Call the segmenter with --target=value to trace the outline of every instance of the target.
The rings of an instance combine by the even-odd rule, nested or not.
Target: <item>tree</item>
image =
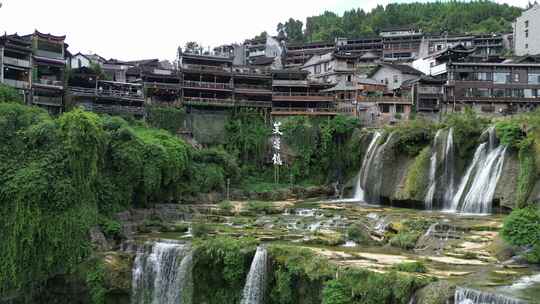
[[[278,34],[279,33],[283,31],[290,42],[303,42],[304,40],[303,27],[303,22],[299,20],[296,20],[292,18],[290,18],[285,24],[279,23],[277,27]]]
[[[11,87],[1,84],[0,85],[0,103],[3,102],[15,102],[22,103],[23,99],[21,94],[15,89]]]
[[[190,41],[185,44],[185,53],[194,54],[201,54],[203,49],[200,45],[200,44],[195,41]]]

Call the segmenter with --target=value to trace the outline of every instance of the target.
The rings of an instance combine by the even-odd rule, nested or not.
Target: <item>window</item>
[[[528,83],[531,84],[540,84],[540,74],[536,73],[529,73],[528,76]]]
[[[396,107],[396,113],[404,113],[404,105],[400,104],[397,104]]]
[[[525,22],[525,27],[528,28],[529,26],[529,22],[527,19]]]
[[[536,89],[525,89],[524,92],[524,97],[527,98],[534,98],[538,97],[538,90]]]
[[[509,83],[510,77],[510,73],[504,72],[495,72],[493,75],[493,82],[498,84],[502,84]]]
[[[383,113],[390,113],[390,105],[388,104],[381,104],[379,105],[380,107],[380,112]]]
[[[491,80],[492,73],[482,72],[478,72],[480,73],[476,73],[476,80],[481,81],[487,81]]]
[[[520,82],[520,75],[518,73],[514,73],[513,76],[513,82],[518,83]]]
[[[394,84],[397,84],[399,81],[398,75],[393,75],[393,80]]]
[[[347,75],[347,82],[352,82],[352,75]]]
[[[522,89],[513,89],[513,94],[512,94],[513,96],[511,97],[523,98],[524,96],[524,90]]]
[[[387,86],[389,83],[389,82],[388,78],[386,78],[385,77],[384,82]]]
[[[525,43],[525,47],[527,50],[529,45],[527,43],[526,45]]]
[[[315,74],[320,74],[321,72],[321,65],[315,65]]]
[[[505,96],[505,89],[493,89],[493,97],[500,98],[506,97]]]
[[[528,38],[529,36],[529,30],[527,30],[529,29],[525,30],[525,38]]]

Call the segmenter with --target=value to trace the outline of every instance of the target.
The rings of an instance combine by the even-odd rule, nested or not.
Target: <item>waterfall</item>
[[[255,255],[253,259],[243,292],[241,304],[262,304],[264,299],[265,287],[266,283],[267,267],[267,251],[265,247],[259,246],[256,251]]]
[[[171,241],[162,241],[152,244],[147,244],[138,250],[134,263],[132,274],[132,293],[131,304],[168,304],[189,303],[189,301],[185,301],[185,294],[190,286],[191,282],[192,255],[191,248],[189,245]]]
[[[379,146],[379,140],[382,136],[382,133],[376,132],[366,152],[359,175],[355,191],[354,200],[370,203],[379,203],[380,199],[380,190],[382,183],[382,171],[384,150],[394,136],[394,133],[391,133],[383,144]]]
[[[379,132],[375,132],[363,159],[362,165],[360,170],[356,187],[355,192],[354,198],[364,202],[365,198],[365,188],[367,181],[369,172],[369,168],[376,153],[377,148],[379,139],[383,135]]]
[[[433,209],[434,205],[435,204],[440,202],[445,208],[450,205],[454,192],[454,156],[453,133],[453,129],[449,129],[447,136],[443,146],[442,140],[443,130],[438,130],[435,136],[432,149],[432,154],[430,160],[429,178],[428,189],[424,200],[426,209]],[[437,169],[441,160],[443,165],[443,172],[437,175]]]
[[[489,142],[480,144],[475,152],[473,160],[466,172],[452,201],[451,208],[452,211],[458,211],[464,213],[483,214],[487,214],[491,212],[491,207],[497,184],[503,168],[506,151],[506,147],[500,145],[497,146],[494,128],[490,128],[487,132],[489,133]]]
[[[435,194],[437,184],[436,180],[437,158],[437,144],[442,133],[442,130],[438,130],[435,136],[432,149],[432,154],[430,160],[429,179],[428,190],[426,196],[424,200],[426,209],[433,209],[433,202]]]
[[[455,303],[458,304],[526,304],[526,302],[521,300],[516,299],[497,294],[487,293],[471,289],[458,287],[455,292]]]

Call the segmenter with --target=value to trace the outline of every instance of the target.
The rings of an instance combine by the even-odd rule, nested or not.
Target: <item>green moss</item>
[[[428,146],[421,151],[410,166],[408,171],[403,192],[404,192],[404,197],[422,201],[426,193],[429,181],[430,160],[431,154],[431,148]]]
[[[517,183],[517,192],[516,197],[518,207],[525,207],[530,194],[535,184],[536,180],[538,176],[536,169],[536,154],[534,151],[534,140],[530,136],[518,143],[519,151],[518,157],[519,159],[519,173]]]
[[[420,236],[420,234],[415,232],[411,232],[402,230],[392,237],[389,242],[391,246],[400,248],[408,250],[414,249],[415,246],[417,241]]]
[[[421,262],[415,261],[417,262],[406,262],[397,264],[392,267],[394,270],[403,272],[418,273],[426,273],[427,271],[427,267]]]

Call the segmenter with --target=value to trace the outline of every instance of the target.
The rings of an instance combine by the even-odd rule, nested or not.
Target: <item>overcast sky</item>
[[[68,0],[0,0],[3,4],[0,10],[0,32],[27,34],[37,29],[43,32],[66,36],[72,52],[97,53],[107,58],[130,60],[147,58],[174,59],[177,47],[193,40],[200,42],[205,46],[215,46],[226,43],[241,42],[265,30],[274,35],[276,24],[291,17],[305,21],[306,17],[319,14],[327,10],[342,14],[344,10],[360,7],[368,11],[380,3],[384,5],[390,2],[412,2],[405,0],[280,0],[264,1],[248,0],[189,0],[153,0],[149,1],[137,0],[94,0],[90,1]],[[500,0],[496,1],[523,7],[527,5],[528,0]]]

